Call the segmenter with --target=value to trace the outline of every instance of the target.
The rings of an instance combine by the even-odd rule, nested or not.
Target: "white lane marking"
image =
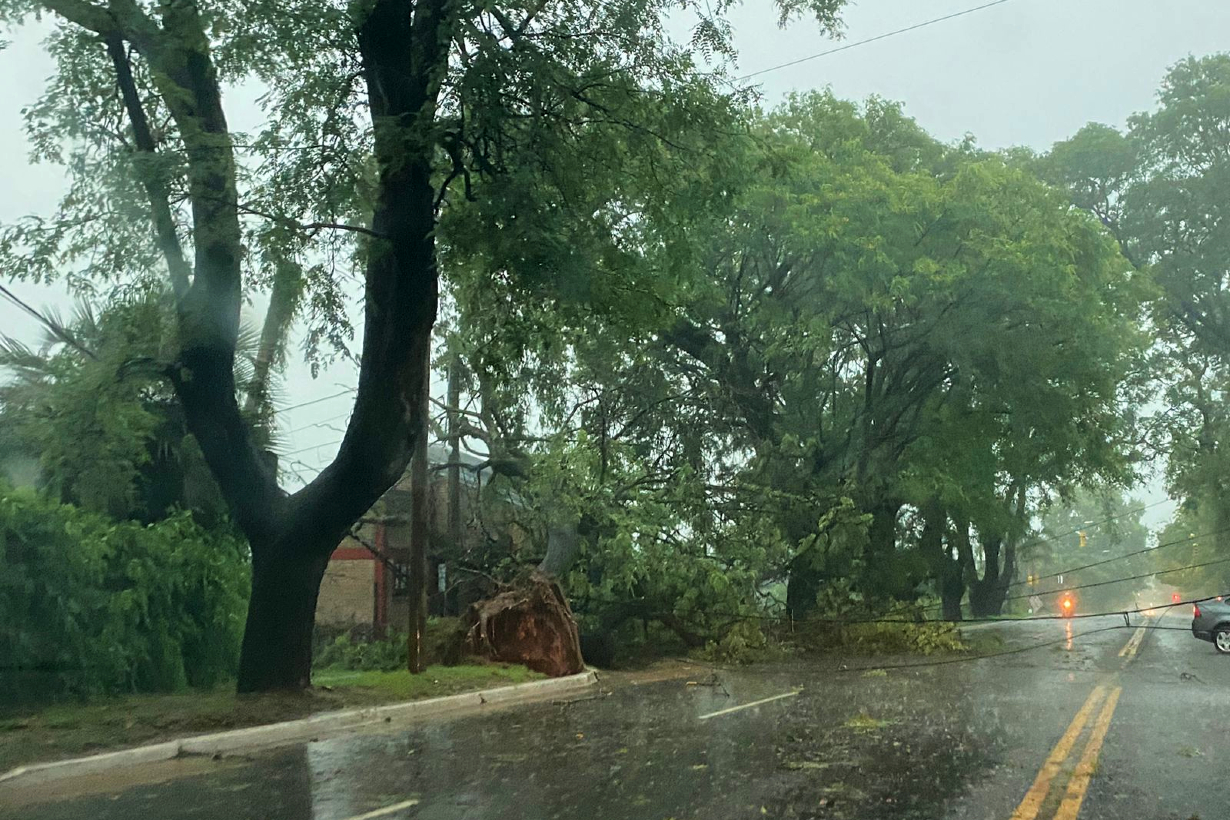
[[[803,690],[795,690],[790,692],[773,696],[759,700],[721,710],[700,716],[698,720],[706,720],[711,718],[728,714],[778,700],[797,696]]]
[[[392,814],[403,809],[412,807],[418,805],[420,801],[417,798],[408,800],[348,818],[346,820],[370,820]]]

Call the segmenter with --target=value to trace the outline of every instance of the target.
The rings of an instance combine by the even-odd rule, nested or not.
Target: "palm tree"
[[[82,300],[67,321],[51,310],[41,315],[48,332],[37,348],[0,335],[0,365],[11,377],[0,385],[0,465],[11,480],[34,479],[39,488],[61,500],[122,518],[155,522],[179,507],[192,510],[206,527],[221,523],[226,509],[194,440],[188,434],[181,408],[165,378],[172,324],[168,300],[156,293],[113,303],[99,313]],[[273,447],[272,412],[262,408],[276,392],[273,367],[257,375],[261,336],[248,327],[241,332],[235,372],[237,385],[258,386],[262,398],[252,404],[253,434],[266,448]],[[37,462],[37,477],[30,476],[29,464]]]

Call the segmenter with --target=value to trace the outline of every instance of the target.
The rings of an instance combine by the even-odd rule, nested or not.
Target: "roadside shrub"
[[[393,671],[407,668],[408,633],[397,629],[389,629],[383,639],[371,637],[368,629],[355,629],[342,633],[319,647],[314,656],[313,665],[316,669],[337,668],[359,671]],[[433,618],[428,620],[424,641],[424,649],[427,662],[433,664],[456,665],[461,662],[460,618]]]
[[[929,655],[937,653],[965,651],[968,647],[962,641],[954,623],[924,620],[922,607],[915,604],[897,604],[879,613],[861,606],[845,608],[839,614],[799,625],[796,637],[802,648],[814,651],[832,651],[859,652],[869,654],[891,654],[904,653]]]
[[[839,648],[873,654],[889,654],[904,653],[928,655],[939,653],[964,651],[966,647],[953,625],[949,623],[922,622],[918,623],[878,623],[851,625],[842,628],[838,633]]]
[[[719,642],[710,641],[705,648],[696,653],[699,658],[719,663],[743,665],[759,662],[781,660],[789,654],[787,649],[781,644],[767,637],[759,624],[751,621],[741,621],[731,628]]]
[[[186,512],[152,525],[122,522],[46,500],[29,491],[0,489],[0,682],[0,700],[12,702],[42,700],[62,695],[87,695],[142,691],[172,691],[189,686],[209,687],[235,674],[249,586],[247,549],[238,539],[201,530]]]
[[[362,640],[352,638],[350,634],[341,634],[330,644],[326,645],[314,660],[314,665],[319,668],[340,668],[362,671],[390,671],[407,668],[407,634],[392,629],[385,639]]]

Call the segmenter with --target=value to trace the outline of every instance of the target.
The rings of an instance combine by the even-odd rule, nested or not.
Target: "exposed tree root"
[[[558,584],[548,576],[536,572],[523,580],[504,588],[493,597],[472,605],[466,616],[466,641],[469,652],[498,661],[523,664],[533,670],[553,677],[577,673],[584,669],[577,625],[567,601]]]

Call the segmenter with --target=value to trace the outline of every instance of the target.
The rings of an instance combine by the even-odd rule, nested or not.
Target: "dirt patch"
[[[672,658],[658,660],[645,667],[632,670],[604,670],[600,673],[602,682],[609,687],[643,685],[667,680],[701,678],[711,675],[717,667],[693,662],[683,659]]]

